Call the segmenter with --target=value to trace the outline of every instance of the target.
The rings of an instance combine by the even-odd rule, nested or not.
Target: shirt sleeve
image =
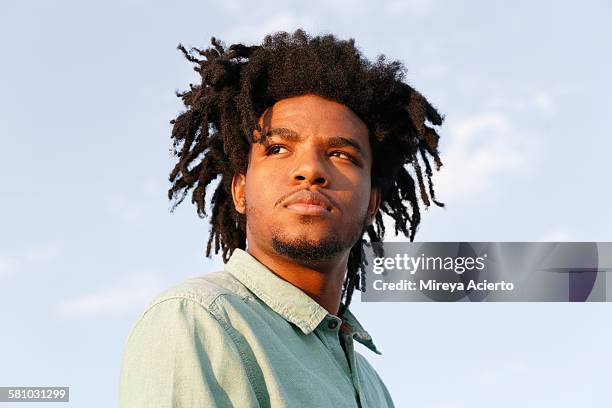
[[[360,378],[365,389],[370,390],[370,394],[363,396],[371,403],[367,406],[373,405],[371,406],[394,408],[395,406],[389,391],[380,376],[364,356],[357,352],[355,352],[356,361],[361,369],[360,372],[364,374]]]
[[[120,408],[168,408],[207,407],[259,407],[256,394],[249,380],[247,369],[234,342],[223,326],[210,312],[196,301],[185,298],[171,298],[156,304],[149,308],[133,328],[126,342],[120,374]]]

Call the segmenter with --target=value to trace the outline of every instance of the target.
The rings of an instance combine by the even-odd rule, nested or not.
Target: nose
[[[329,176],[326,171],[325,164],[317,151],[313,148],[303,152],[297,160],[295,166],[291,171],[291,177],[297,184],[308,183],[312,185],[316,185],[322,187],[326,187],[329,183]]]

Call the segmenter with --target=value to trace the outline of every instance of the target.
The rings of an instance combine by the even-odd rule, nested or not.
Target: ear
[[[246,176],[237,172],[232,179],[232,195],[235,209],[238,213],[242,214],[246,214],[246,203],[245,192]]]
[[[381,201],[381,193],[380,188],[376,187],[372,187],[370,197],[367,214],[367,225],[369,226],[373,224],[374,218],[380,207]]]

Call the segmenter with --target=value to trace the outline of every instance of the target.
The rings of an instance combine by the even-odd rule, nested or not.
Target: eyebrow
[[[297,142],[303,141],[304,137],[301,136],[296,132],[290,129],[284,128],[270,128],[262,137],[260,143],[267,143],[267,138],[271,136],[276,136],[286,141]],[[354,148],[361,156],[366,157],[364,150],[356,140],[341,136],[334,136],[327,139],[326,141],[329,147],[344,147],[349,146]]]
[[[284,128],[271,128],[261,137],[263,143],[268,137],[273,136],[277,136],[284,140],[296,142],[304,139],[298,133],[290,129]]]
[[[352,147],[361,155],[365,157],[365,154],[359,143],[353,139],[348,138],[340,136],[336,136],[328,138],[328,145],[331,147],[343,147],[348,146]]]

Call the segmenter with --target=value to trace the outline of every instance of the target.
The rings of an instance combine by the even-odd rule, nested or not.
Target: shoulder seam
[[[246,374],[258,400],[260,406],[265,406],[264,401],[265,397],[262,389],[253,370],[253,365],[256,363],[250,359],[240,345],[240,341],[232,327],[219,313],[218,299],[227,293],[217,293],[217,294],[206,304],[196,297],[187,293],[165,297],[149,305],[135,324],[136,327],[154,307],[164,302],[177,299],[190,301],[199,305],[209,316],[215,320],[231,340],[235,347],[245,368]],[[129,342],[132,332],[126,341]],[[242,296],[240,300],[245,300]]]
[[[143,318],[151,309],[160,304],[167,301],[175,299],[183,299],[190,300],[198,304],[208,311],[208,309],[212,303],[214,303],[217,299],[219,297],[225,293],[218,293],[206,304],[202,300],[202,299],[195,296],[191,293],[184,293],[186,294],[175,295],[164,297],[160,299],[149,305],[146,309],[142,314],[139,320]]]
[[[176,295],[165,297],[161,299],[155,301],[147,306],[145,310],[141,314],[133,325],[131,330],[124,344],[128,344],[135,330],[139,325],[145,317],[154,307],[159,305],[164,302],[176,299],[185,300],[189,300],[194,302],[200,305],[203,309],[207,311],[210,316],[214,318],[218,321],[217,317],[213,315],[210,311],[207,306],[193,296],[189,296],[185,295]],[[218,293],[212,301],[214,301],[223,293]]]

